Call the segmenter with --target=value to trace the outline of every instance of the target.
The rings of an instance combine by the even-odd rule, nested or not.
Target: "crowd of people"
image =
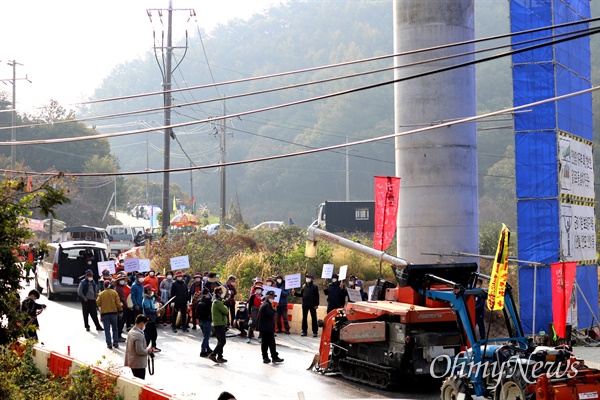
[[[200,357],[209,359],[216,363],[225,363],[224,350],[227,339],[227,331],[231,328],[238,330],[237,336],[245,338],[249,344],[254,338],[260,342],[263,363],[280,363],[284,361],[277,353],[275,334],[290,334],[290,326],[288,318],[288,296],[293,295],[302,298],[302,336],[308,336],[308,319],[310,315],[313,336],[318,337],[317,310],[319,306],[319,288],[310,272],[305,275],[305,282],[300,288],[287,290],[283,274],[263,279],[256,277],[248,294],[238,293],[236,286],[236,277],[232,275],[222,284],[217,273],[208,271],[191,275],[176,271],[167,271],[164,277],[158,275],[156,271],[128,273],[124,272],[124,260],[115,260],[117,273],[112,275],[106,270],[102,272],[99,281],[95,281],[93,271],[88,269],[78,288],[78,299],[81,303],[84,327],[89,332],[91,319],[97,331],[104,331],[107,349],[119,348],[120,344],[126,342],[125,365],[130,367],[135,377],[144,378],[147,357],[162,351],[157,346],[158,326],[166,327],[169,323],[173,332],[195,330],[199,327],[202,333]],[[346,287],[334,273],[331,280],[324,283],[324,293],[327,297],[327,312],[342,307],[350,300]],[[31,315],[31,323],[37,326],[36,313],[40,312],[40,306],[35,302],[40,294],[33,290],[23,304],[24,311]],[[348,288],[360,289],[362,299],[367,300],[360,281],[352,274],[348,280]],[[217,343],[212,350],[208,340],[215,336]]]

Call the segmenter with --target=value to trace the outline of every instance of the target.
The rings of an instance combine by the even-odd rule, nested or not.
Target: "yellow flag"
[[[177,211],[176,202],[176,198],[174,195],[173,202],[173,210],[174,212]]]
[[[501,230],[494,262],[490,283],[488,290],[487,305],[490,310],[501,310],[504,306],[504,296],[506,288],[506,284],[508,273],[508,255],[510,231],[504,223]]]

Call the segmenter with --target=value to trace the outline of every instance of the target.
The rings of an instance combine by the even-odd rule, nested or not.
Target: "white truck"
[[[134,247],[134,238],[136,233],[135,228],[128,225],[107,225],[106,230],[109,236],[111,244],[111,253],[117,255],[121,253],[129,250]]]

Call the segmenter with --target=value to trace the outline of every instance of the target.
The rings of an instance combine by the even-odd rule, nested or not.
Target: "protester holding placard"
[[[307,336],[308,324],[307,320],[308,316],[310,312],[313,333],[313,337],[318,337],[318,330],[316,310],[318,309],[319,303],[319,290],[317,285],[313,281],[314,278],[312,274],[307,273],[305,278],[306,282],[298,292],[292,289],[292,293],[297,297],[302,297],[302,332],[301,336]]]
[[[285,286],[285,282],[282,274],[277,275],[275,287],[281,290],[279,301],[276,308],[276,319],[277,333],[283,333],[282,327],[284,328],[286,334],[290,334],[290,327],[288,319],[288,297],[290,292]]]
[[[176,279],[172,286],[171,293],[171,297],[175,297],[173,302],[174,306],[172,316],[171,314],[172,328],[173,332],[177,333],[176,324],[178,312],[181,312],[182,329],[184,332],[188,332],[187,314],[188,288],[183,279],[183,275],[181,272],[177,272],[175,276]]]
[[[159,288],[160,288],[161,300],[162,303],[167,303],[171,296],[170,296],[173,283],[173,271],[167,271],[166,275],[166,279],[161,282]],[[166,326],[167,316],[166,309],[161,318],[164,326]],[[172,305],[167,306],[172,309]]]
[[[132,325],[133,317],[129,315],[133,312],[127,306],[127,298],[130,293],[130,289],[127,285],[126,274],[121,272],[116,275],[115,281],[115,290],[119,296],[123,312],[118,319],[118,342],[125,342],[125,338],[122,337],[123,329],[127,322],[127,329]]]
[[[332,276],[331,281],[328,286],[324,290],[324,294],[327,295],[327,314],[333,310],[344,307],[347,294],[345,287],[338,279],[338,274],[333,273]]]

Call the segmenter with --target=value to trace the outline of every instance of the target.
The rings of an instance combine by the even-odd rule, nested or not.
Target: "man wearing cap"
[[[183,279],[183,275],[180,271],[175,274],[175,281],[172,286],[171,291],[171,297],[176,297],[173,301],[174,306],[173,311],[171,316],[172,326],[172,331],[177,334],[176,323],[178,312],[181,312],[182,316],[182,327],[184,332],[188,332],[187,313],[188,292],[188,288]]]
[[[119,347],[118,317],[122,317],[122,305],[118,294],[107,281],[104,290],[98,295],[97,304],[100,309],[101,318],[105,327],[105,336],[107,347],[108,349],[117,348]],[[112,282],[116,285],[116,280]],[[112,331],[112,338],[111,335],[111,329]]]
[[[207,357],[216,363],[224,363],[228,361],[223,358],[223,349],[226,343],[226,323],[227,325],[229,311],[223,302],[226,296],[225,289],[221,286],[214,289],[214,297],[211,309],[212,322],[218,343],[214,350],[210,353],[211,354]]]
[[[129,333],[127,339],[127,345],[125,353],[124,366],[130,367],[134,376],[140,379],[145,379],[145,375],[148,355],[153,354],[154,350],[148,346],[143,332],[149,319],[145,316],[141,314],[136,317],[134,328]]]
[[[358,281],[357,277],[354,275],[350,275],[349,278],[348,285],[350,289],[356,289],[360,290],[361,299],[366,300],[366,295],[362,289],[362,288],[357,285],[357,281]],[[348,295],[348,301],[349,303],[353,303],[353,302]]]
[[[284,360],[279,357],[276,350],[275,333],[275,320],[274,320],[276,312],[273,305],[273,302],[276,296],[274,291],[268,290],[266,293],[264,301],[259,310],[258,319],[258,330],[262,335],[261,350],[263,359],[263,363],[270,363],[272,358],[273,363],[283,362]],[[270,360],[268,356],[268,352],[270,352],[271,358]]]
[[[290,334],[290,327],[288,317],[288,298],[290,291],[285,288],[285,281],[282,274],[278,274],[276,280],[275,287],[281,289],[281,292],[279,298],[279,302],[277,305],[276,313],[276,317],[277,333],[283,333],[282,324],[286,334]]]
[[[197,318],[196,311],[196,305],[199,300],[202,296],[202,291],[203,287],[202,276],[200,273],[196,273],[193,277],[194,279],[189,289],[188,300],[190,303],[192,310],[192,329],[196,331],[196,322]]]
[[[238,308],[233,321],[232,326],[241,332],[237,336],[244,337],[248,336],[246,330],[248,329],[249,323],[248,325],[249,319],[249,313],[245,302],[238,302]]]
[[[101,327],[98,319],[96,299],[98,295],[98,288],[94,278],[92,269],[87,269],[85,277],[80,283],[78,289],[78,298],[82,303],[82,309],[84,324],[86,331],[90,331],[89,320],[88,316],[91,316],[92,320],[94,323],[97,331],[101,331],[105,330]]]
[[[307,336],[308,325],[307,318],[310,312],[313,333],[313,337],[318,337],[318,329],[316,311],[319,305],[319,295],[318,286],[313,281],[314,278],[312,274],[308,273],[306,275],[306,282],[302,287],[300,291],[296,291],[292,288],[292,293],[297,297],[302,297],[302,332],[301,336]]]
[[[327,313],[339,308],[343,308],[345,303],[345,299],[347,295],[347,292],[344,285],[339,282],[338,278],[339,278],[338,274],[333,273],[330,284],[324,289],[324,294],[327,295]]]

